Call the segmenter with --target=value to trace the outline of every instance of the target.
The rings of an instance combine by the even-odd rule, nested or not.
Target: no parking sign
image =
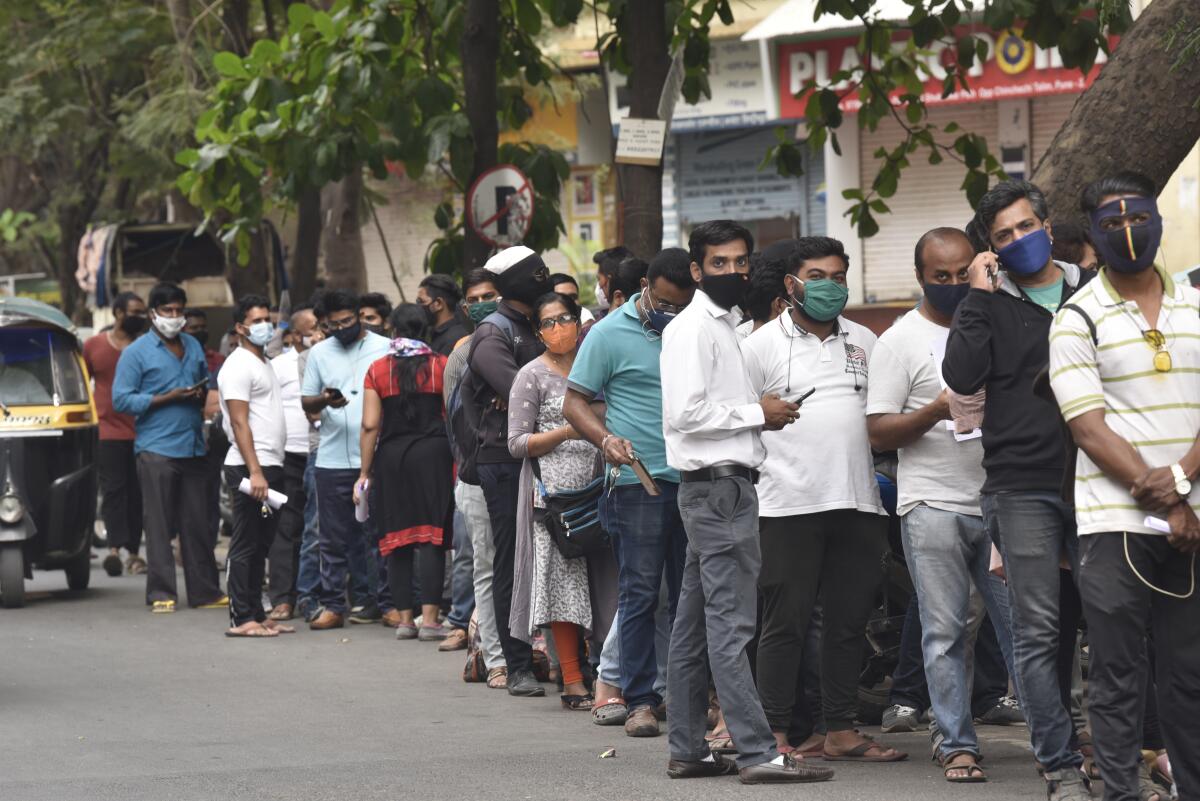
[[[471,186],[466,196],[466,212],[469,225],[480,238],[494,247],[503,248],[520,243],[528,233],[531,225],[534,206],[534,195],[529,179],[516,167],[509,163],[491,168],[483,173]]]

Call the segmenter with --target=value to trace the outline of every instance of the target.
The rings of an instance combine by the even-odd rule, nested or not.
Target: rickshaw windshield
[[[75,342],[69,334],[55,329],[27,327],[0,328],[0,401],[9,406],[87,403],[88,399],[86,384],[76,356]]]

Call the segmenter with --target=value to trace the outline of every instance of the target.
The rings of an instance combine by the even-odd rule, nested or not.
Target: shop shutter
[[[1032,143],[1031,169],[1036,167],[1038,162],[1049,147],[1058,131],[1069,116],[1078,96],[1073,94],[1063,94],[1034,98],[1031,103]]]
[[[938,165],[928,164],[927,151],[920,151],[910,158],[910,166],[903,171],[896,194],[885,200],[891,213],[876,216],[880,225],[879,233],[863,242],[864,262],[864,298],[867,303],[917,298],[921,293],[914,277],[913,250],[916,242],[924,232],[939,226],[965,227],[973,213],[960,187],[966,171],[962,164],[947,157]],[[965,130],[983,134],[994,148],[997,125],[996,105],[991,102],[960,104],[929,109],[929,122],[943,126],[953,121]],[[861,179],[863,187],[869,187],[882,163],[873,156],[879,147],[894,148],[902,139],[902,128],[893,120],[888,120],[873,132],[863,131],[861,135]],[[952,141],[955,135],[943,135],[943,140]]]

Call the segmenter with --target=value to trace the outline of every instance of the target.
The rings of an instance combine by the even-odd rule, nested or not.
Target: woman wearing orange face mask
[[[597,475],[598,451],[579,436],[561,415],[567,380],[578,346],[580,309],[571,297],[551,292],[534,303],[534,329],[547,351],[523,367],[515,377],[509,401],[509,450],[514,457],[525,459],[521,481],[522,506],[518,509],[518,536],[510,629],[514,637],[530,640],[539,627],[551,626],[563,683],[562,706],[572,710],[590,710],[593,700],[584,683],[581,665],[581,639],[594,625],[586,558],[564,559],[542,522],[535,522],[534,507],[543,507],[542,486],[547,493],[586,486]]]

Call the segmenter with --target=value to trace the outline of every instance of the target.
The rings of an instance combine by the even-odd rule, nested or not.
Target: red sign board
[[[1007,31],[997,36],[987,33],[975,33],[989,44],[987,60],[983,64],[975,63],[969,74],[970,92],[958,88],[949,97],[942,98],[942,82],[953,57],[953,45],[942,42],[932,43],[924,60],[932,74],[927,82],[923,100],[929,106],[1081,92],[1092,84],[1106,58],[1101,51],[1096,64],[1086,76],[1077,69],[1064,68],[1057,49],[1044,50],[1025,40],[1015,31]],[[830,77],[843,70],[850,70],[861,64],[857,49],[858,37],[785,43],[778,44],[780,114],[783,119],[798,119],[804,116],[807,98],[804,88],[807,81],[815,79],[818,85],[828,85]],[[843,111],[856,112],[862,106],[856,92],[849,92],[840,104]],[[840,91],[849,88],[849,83],[834,87]],[[1110,37],[1110,44],[1114,47],[1119,38]],[[895,45],[903,46],[905,38],[899,38]]]

